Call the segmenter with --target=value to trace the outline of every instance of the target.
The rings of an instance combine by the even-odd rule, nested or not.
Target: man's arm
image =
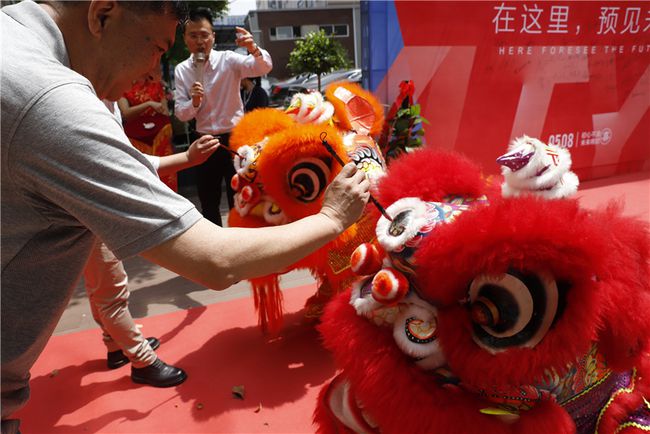
[[[181,63],[175,69],[174,111],[174,115],[181,121],[185,122],[195,118],[199,107],[193,107],[193,103],[190,90],[193,84],[194,78],[184,70]]]
[[[267,275],[283,269],[296,262],[336,238],[343,230],[356,221],[362,212],[369,195],[369,184],[363,172],[357,170],[353,164],[347,164],[328,188],[321,212],[286,225],[261,228],[221,228],[203,219],[182,234],[142,253],[143,257],[207,287],[219,290],[224,289],[240,280]]]
[[[241,73],[242,77],[254,77],[266,75],[272,70],[272,60],[270,55],[267,51],[260,48],[255,42],[251,34],[245,29],[240,27],[236,27],[237,38],[236,43],[238,46],[246,48],[250,56],[237,56],[241,59],[240,63]]]
[[[138,116],[142,113],[149,108],[151,108],[159,113],[163,113],[164,111],[162,103],[157,101],[147,101],[137,105],[131,106],[126,98],[122,97],[117,102],[123,120],[130,120]]]
[[[204,135],[192,143],[185,152],[159,157],[159,162],[157,168],[157,172],[160,177],[175,173],[181,170],[195,166],[203,163],[215,152],[219,145],[219,140],[209,135]]]

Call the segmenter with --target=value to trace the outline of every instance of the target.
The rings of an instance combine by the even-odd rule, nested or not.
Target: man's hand
[[[357,169],[354,163],[349,163],[344,166],[342,170],[328,187],[325,193],[323,205],[320,213],[330,218],[337,226],[339,232],[341,232],[358,220],[369,198],[370,184],[364,172]]]
[[[192,99],[192,105],[197,108],[201,105],[202,99],[204,95],[204,90],[202,84],[199,82],[194,82],[191,88],[190,89],[190,95]]]
[[[203,163],[215,152],[220,145],[219,139],[215,138],[210,135],[204,135],[192,143],[186,152],[189,163],[193,166]]]
[[[240,27],[235,27],[237,36],[236,43],[238,46],[246,48],[250,54],[257,55],[258,48],[251,34],[245,29]]]

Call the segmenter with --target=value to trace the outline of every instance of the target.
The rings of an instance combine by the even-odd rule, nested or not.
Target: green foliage
[[[332,71],[351,67],[352,63],[348,57],[347,50],[336,40],[326,35],[324,31],[320,30],[319,32],[314,32],[307,35],[304,39],[296,41],[295,48],[291,51],[287,67],[296,75],[305,73],[316,74],[318,78],[318,87],[320,92],[320,81],[321,75]]]
[[[419,104],[408,105],[404,104],[396,113],[394,118],[387,120],[389,127],[389,137],[384,149],[384,154],[388,162],[413,149],[422,146],[422,137],[425,134],[423,124],[430,124],[427,120],[420,116],[421,109]]]
[[[169,79],[168,74],[168,70],[189,57],[189,52],[183,40],[183,30],[179,24],[176,31],[175,41],[173,45],[163,56],[161,62],[163,64],[164,78],[167,82]],[[214,19],[223,16],[227,13],[228,5],[228,0],[202,0],[200,1],[188,1],[191,10],[201,7],[209,8],[212,12]]]

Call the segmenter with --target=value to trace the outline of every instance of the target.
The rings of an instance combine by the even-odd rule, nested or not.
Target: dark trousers
[[[202,213],[205,218],[218,225],[223,226],[219,208],[220,206],[222,191],[222,182],[225,182],[227,200],[229,209],[232,209],[234,205],[233,197],[234,193],[231,187],[231,180],[235,173],[231,153],[221,148],[229,145],[230,132],[225,134],[215,135],[220,141],[221,147],[209,157],[207,161],[200,165],[196,166],[197,170],[197,187],[199,200],[201,205]],[[201,136],[198,133],[193,140]]]

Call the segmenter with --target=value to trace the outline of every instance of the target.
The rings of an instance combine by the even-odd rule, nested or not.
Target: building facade
[[[361,63],[360,6],[359,1],[302,0],[257,0],[257,10],[250,11],[246,20],[246,25],[262,47],[269,51],[273,59],[274,67],[270,75],[279,79],[284,79],[292,75],[287,66],[290,52],[294,49],[296,41],[315,31],[323,30],[343,45],[355,67],[359,67]]]

